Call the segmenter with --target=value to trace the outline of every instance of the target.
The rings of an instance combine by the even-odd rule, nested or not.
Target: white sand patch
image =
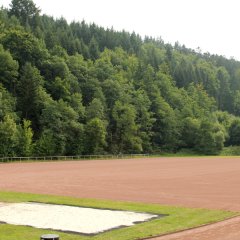
[[[143,222],[159,216],[156,215],[126,211],[117,211],[78,207],[61,205],[57,205],[37,203],[0,203],[0,221],[15,225],[26,225],[38,228],[59,230],[64,231],[68,231],[87,234],[94,234],[115,228],[134,225],[134,222]]]

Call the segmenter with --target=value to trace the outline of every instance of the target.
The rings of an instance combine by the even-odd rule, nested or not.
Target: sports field
[[[154,203],[166,205],[200,208],[228,210],[240,212],[240,157],[219,157],[171,158],[166,158],[129,159],[115,160],[107,160],[60,162],[17,163],[3,164],[0,165],[0,189],[9,191],[68,196],[80,198],[103,199],[147,203]],[[240,239],[240,218],[234,218],[214,225],[169,236],[160,237],[155,239],[178,239],[193,240],[197,239],[234,240]]]

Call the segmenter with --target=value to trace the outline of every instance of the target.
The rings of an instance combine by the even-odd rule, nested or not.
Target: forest
[[[142,37],[134,32],[119,31],[104,28],[95,24],[89,24],[84,21],[68,23],[64,18],[56,19],[42,13],[32,0],[13,0],[8,8],[0,7],[0,156],[39,156],[62,155],[113,154],[177,152],[183,149],[189,149],[200,154],[218,154],[225,146],[240,146],[240,62],[234,59],[190,49],[176,42],[173,46],[160,38]]]

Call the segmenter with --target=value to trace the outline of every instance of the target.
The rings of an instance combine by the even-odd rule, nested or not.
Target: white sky
[[[34,0],[35,4],[41,9],[43,13],[56,17],[64,16],[69,22],[73,20],[80,21],[84,19],[87,23],[94,22],[99,26],[108,27],[112,27],[116,30],[120,30],[124,29],[131,32],[134,31],[142,36],[162,37],[165,42],[169,42],[173,44],[177,41],[189,48],[195,49],[199,47],[205,52],[222,55],[240,60],[240,35],[239,30],[240,16],[239,12],[240,6],[240,0],[66,0]],[[7,7],[12,0],[0,0],[0,5]]]

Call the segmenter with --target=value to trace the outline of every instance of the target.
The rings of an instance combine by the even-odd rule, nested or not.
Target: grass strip
[[[93,236],[87,236],[71,234],[29,227],[4,224],[0,225],[0,240],[38,240],[41,235],[46,233],[54,233],[59,234],[62,240],[133,240],[145,238],[178,231],[220,221],[238,215],[238,213],[234,212],[218,210],[198,209],[178,207],[154,204],[150,204],[104,200],[90,199],[82,199],[59,196],[45,195],[22,193],[0,191],[0,202],[25,202],[32,201],[46,203],[61,204],[86,207],[109,209],[123,210],[161,214],[167,214],[168,216],[132,226],[103,233]]]

